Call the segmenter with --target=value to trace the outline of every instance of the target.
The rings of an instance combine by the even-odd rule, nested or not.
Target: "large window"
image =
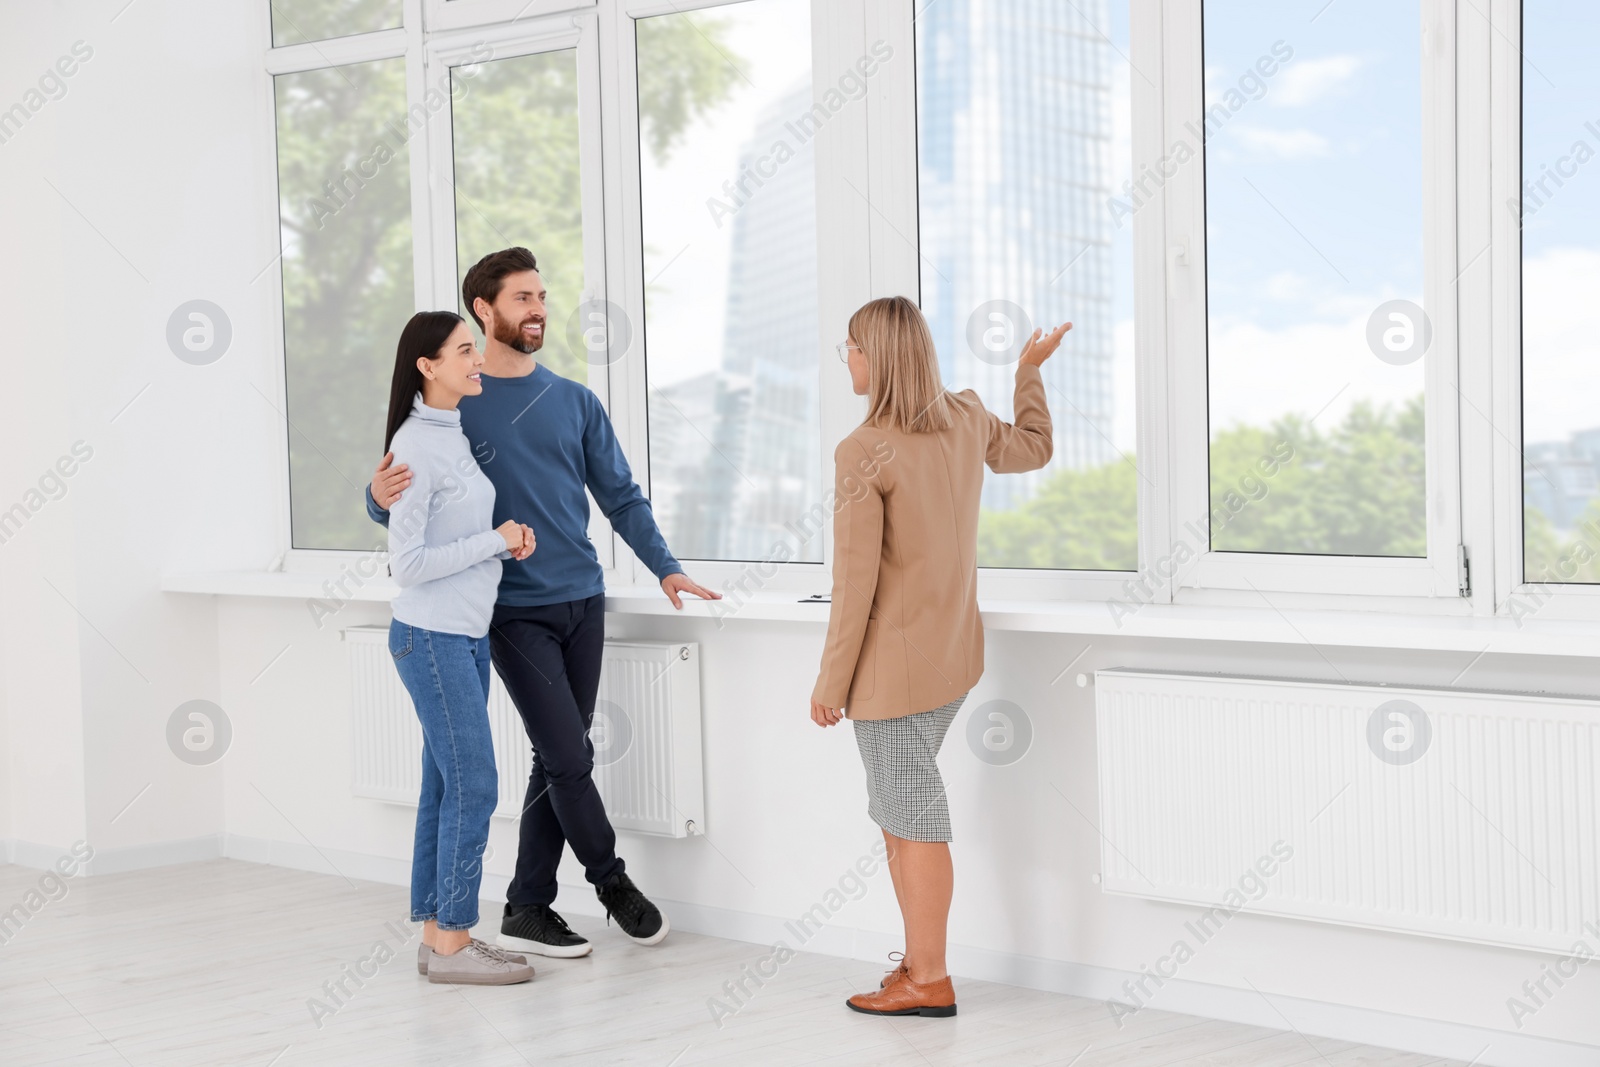
[[[395,341],[415,307],[405,71],[403,59],[386,60],[278,75],[275,79],[288,446],[293,547],[315,549],[370,549],[383,535],[366,517],[361,496],[381,444]]]
[[[922,302],[950,388],[974,388],[988,408],[1010,418],[1016,355],[1032,329],[1072,321],[1075,328],[1043,372],[1055,431],[1055,455],[1046,469],[1028,474],[988,475],[983,495],[978,562],[986,567],[1133,570],[1138,567],[1137,502],[1139,474],[1134,419],[1133,207],[1124,201],[1131,172],[1128,0],[1071,4],[1048,0],[943,0],[920,6],[916,27],[918,186]]]
[[[1520,210],[1523,261],[1522,366],[1524,565],[1527,582],[1600,582],[1600,389],[1600,210],[1600,137],[1595,124],[1600,76],[1592,55],[1600,33],[1600,7],[1578,0],[1528,0],[1524,3],[1522,196],[1505,207]]]
[[[831,110],[812,98],[809,3],[804,0],[748,0],[703,11],[657,15],[636,21],[640,174],[651,495],[656,518],[677,556],[688,559],[821,562],[822,532],[813,515],[823,502],[820,430],[814,137]],[[664,97],[696,105],[700,112],[689,122],[660,104]]]
[[[1345,0],[1341,3],[1215,0],[1204,4],[1204,133],[1211,511],[1210,542],[1215,551],[1419,557],[1427,555],[1423,358],[1433,334],[1424,308],[1422,18],[1419,0]]]
[[[1170,4],[1112,0],[716,0],[271,0],[286,393],[284,397],[290,547],[360,551],[378,543],[361,498],[377,456],[395,336],[416,309],[458,307],[462,272],[490,250],[523,244],[537,253],[549,294],[544,364],[600,396],[672,551],[724,592],[782,561],[784,588],[816,590],[827,577],[832,449],[865,412],[833,350],[852,311],[877,296],[915,295],[929,320],[946,381],[1010,418],[1017,349],[1033,327],[1076,324],[1044,374],[1056,448],[1047,470],[986,478],[978,533],[983,597],[1108,600],[1118,624],[1147,603],[1323,608],[1373,605],[1439,613],[1595,613],[1600,573],[1600,418],[1588,415],[1599,389],[1600,201],[1596,6],[1571,0],[1219,0]],[[591,533],[619,584],[646,579],[615,546],[599,517]]]

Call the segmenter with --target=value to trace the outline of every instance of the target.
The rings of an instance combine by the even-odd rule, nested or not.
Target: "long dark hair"
[[[394,435],[411,413],[416,395],[422,391],[424,379],[417,362],[419,358],[436,359],[452,332],[464,321],[457,313],[446,311],[417,312],[407,323],[399,339],[392,379],[384,446],[385,454],[389,451]]]

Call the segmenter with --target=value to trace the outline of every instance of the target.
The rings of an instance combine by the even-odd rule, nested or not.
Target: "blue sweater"
[[[496,490],[493,525],[512,519],[532,527],[538,543],[535,551],[526,561],[504,561],[497,602],[502,605],[528,607],[585,599],[604,592],[603,570],[587,533],[590,513],[586,487],[611,525],[658,580],[683,570],[660,534],[649,503],[633,479],[608,417],[597,396],[582,384],[561,377],[541,364],[529,375],[518,378],[482,377],[483,394],[461,399],[461,427],[482,470]],[[366,505],[372,519],[387,526],[389,516],[372,501],[369,486]]]

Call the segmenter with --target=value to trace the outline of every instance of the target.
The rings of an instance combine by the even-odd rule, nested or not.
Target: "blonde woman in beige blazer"
[[[976,393],[944,390],[930,332],[918,307],[905,297],[874,300],[853,314],[842,346],[856,394],[868,396],[868,416],[836,449],[835,559],[831,613],[819,677],[812,696],[811,718],[823,728],[850,718],[867,773],[870,817],[883,829],[891,875],[904,922],[907,951],[877,991],[850,997],[848,1006],[866,1014],[951,1016],[957,1005],[945,962],[946,928],[953,887],[949,811],[935,758],[950,723],[984,668],[984,639],[977,602],[976,541],[985,464],[999,474],[1043,468],[1052,455],[1052,427],[1040,371],[1072,325],[1036,332],[1023,346],[1016,374],[1013,425],[986,411]]]

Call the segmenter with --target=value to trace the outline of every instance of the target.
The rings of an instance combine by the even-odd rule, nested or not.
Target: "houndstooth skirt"
[[[907,716],[877,720],[853,720],[854,732],[865,768],[869,798],[868,816],[886,831],[901,839],[922,842],[949,842],[952,837],[949,809],[944,786],[936,761],[942,742],[966,695],[961,696],[939,708]]]

